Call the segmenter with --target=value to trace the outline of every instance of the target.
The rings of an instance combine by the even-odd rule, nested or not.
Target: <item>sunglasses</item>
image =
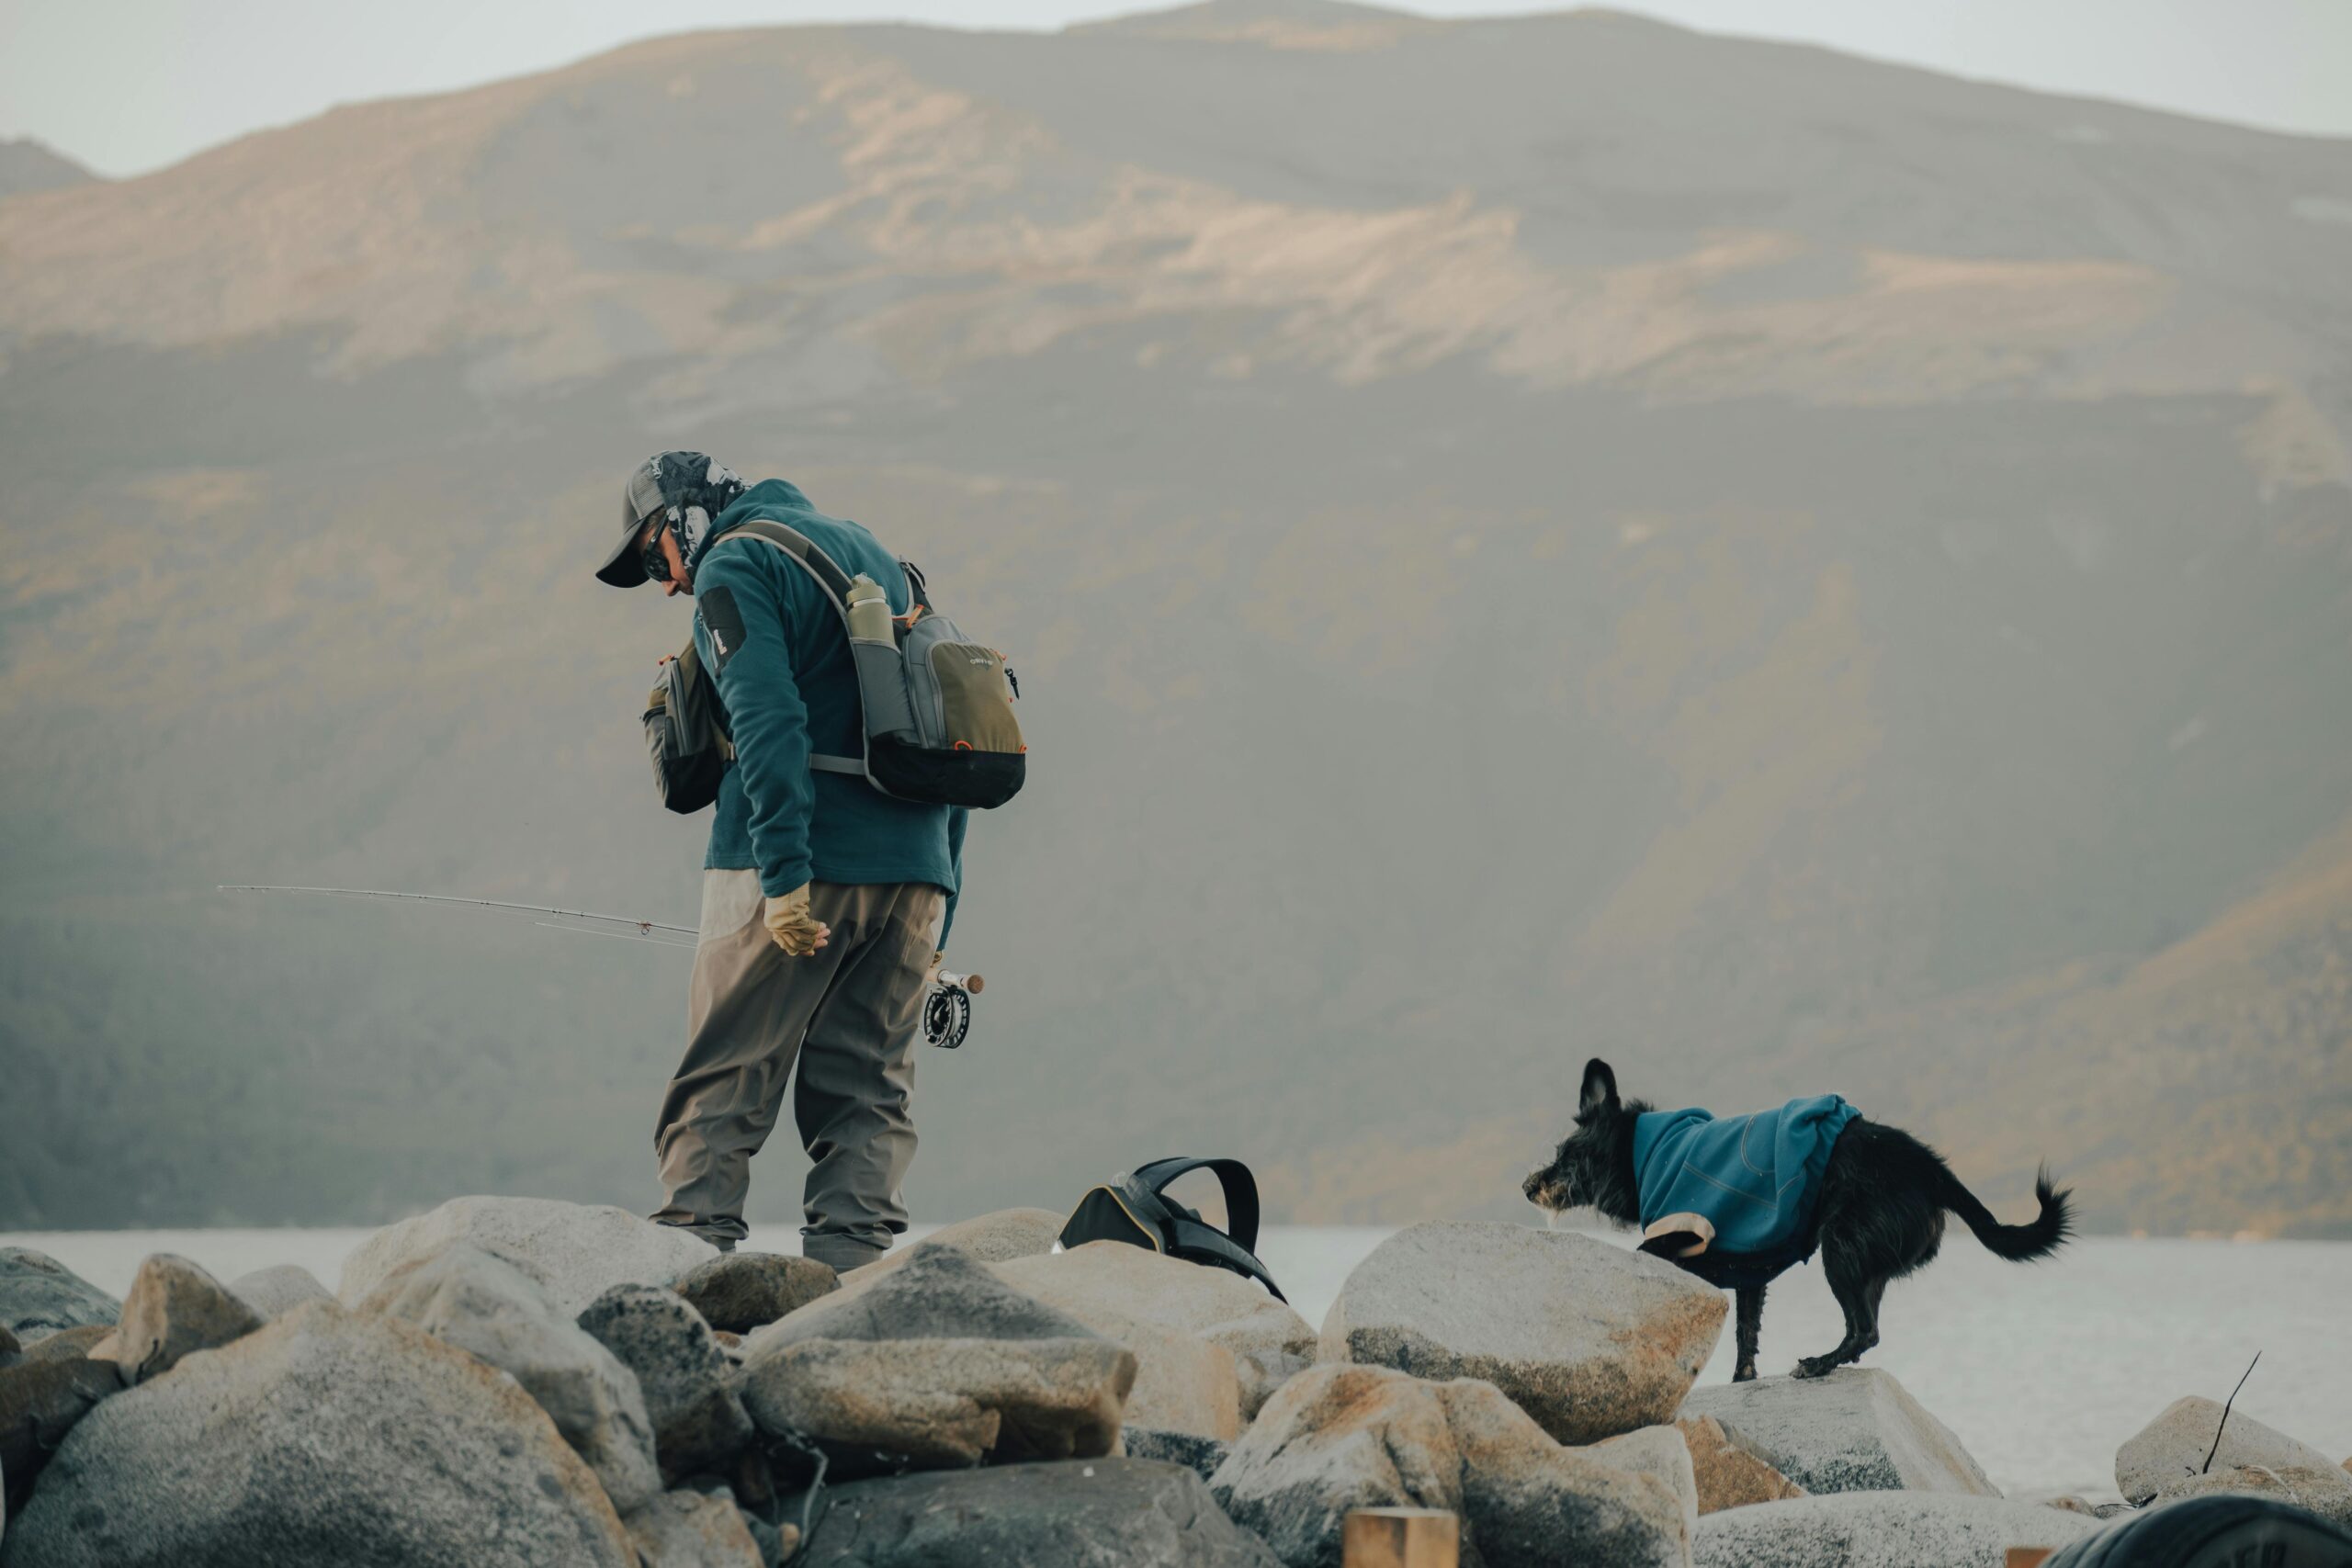
[[[666,525],[652,530],[640,552],[640,563],[649,580],[665,582],[670,581],[670,568],[667,555],[662,545],[668,530]]]

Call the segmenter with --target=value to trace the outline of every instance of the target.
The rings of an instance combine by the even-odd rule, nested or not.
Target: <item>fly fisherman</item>
[[[753,518],[780,522],[811,539],[843,568],[885,585],[894,615],[911,611],[910,586],[895,558],[861,525],[820,514],[796,486],[777,479],[751,485],[703,454],[672,450],[642,463],[626,483],[622,535],[596,576],[625,589],[653,580],[695,597],[695,646],[722,700],[735,752],[721,779],[708,848],[684,1055],[662,1100],[655,1145],[666,1201],[653,1219],[687,1229],[729,1250],[743,1236],[749,1165],[777,1120],[789,1077],[799,1139],[812,1162],[804,1190],[804,1254],[842,1271],[880,1258],[909,1221],[899,1190],[917,1146],[909,1104],[921,1010],[956,905],[967,810],[889,797],[855,776],[811,771],[811,754],[857,754],[863,735],[859,689],[842,621],[816,581],[779,548],[730,532]]]

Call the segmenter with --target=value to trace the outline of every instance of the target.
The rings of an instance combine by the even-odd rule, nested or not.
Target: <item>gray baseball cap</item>
[[[631,473],[624,486],[620,537],[596,572],[597,579],[615,587],[630,588],[649,581],[640,558],[639,539],[647,521],[664,507],[655,464],[657,460],[648,460]]]

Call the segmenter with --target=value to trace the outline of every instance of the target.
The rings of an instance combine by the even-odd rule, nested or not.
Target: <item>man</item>
[[[818,513],[797,487],[775,479],[750,486],[701,453],[663,452],[641,465],[626,484],[622,535],[596,575],[620,588],[655,580],[695,598],[695,645],[723,701],[735,755],[720,784],[709,844],[684,1055],[662,1103],[655,1146],[667,1199],[654,1220],[689,1229],[728,1250],[743,1236],[749,1164],[775,1123],[789,1077],[799,1138],[812,1162],[804,1193],[803,1254],[844,1271],[880,1258],[908,1224],[899,1189],[917,1145],[909,1104],[921,1008],[953,914],[967,812],[888,798],[858,776],[810,771],[811,753],[859,755],[864,717],[841,615],[808,573],[771,542],[730,532],[754,517],[780,521],[811,539],[845,570],[882,583],[897,615],[911,611],[910,588],[895,558],[861,526]]]

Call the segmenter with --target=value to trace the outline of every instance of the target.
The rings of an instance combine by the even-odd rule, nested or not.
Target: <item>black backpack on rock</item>
[[[1154,1160],[1087,1192],[1062,1228],[1055,1250],[1066,1250],[1092,1241],[1118,1241],[1198,1264],[1223,1268],[1260,1282],[1276,1300],[1288,1301],[1253,1250],[1258,1237],[1260,1203],[1253,1175],[1237,1159],[1177,1156]],[[1202,1168],[1216,1173],[1226,1198],[1230,1235],[1204,1223],[1198,1213],[1169,1197],[1164,1190],[1180,1176]]]

